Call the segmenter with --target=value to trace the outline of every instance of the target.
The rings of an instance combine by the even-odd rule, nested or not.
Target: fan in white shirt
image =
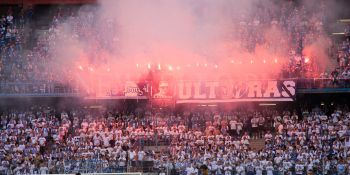
[[[189,175],[197,175],[198,173],[198,169],[196,168],[191,164],[191,166],[187,167],[186,170],[186,174]]]
[[[226,163],[224,167],[224,175],[232,175],[233,168],[231,168],[233,167],[228,164],[230,163]]]
[[[240,164],[236,167],[236,170],[238,175],[245,175],[245,168],[243,164],[242,163]]]
[[[267,175],[273,175],[274,168],[272,164],[272,162],[268,162],[268,165],[266,167]]]
[[[43,137],[40,137],[38,140],[40,145],[43,146],[45,145],[46,141],[47,140]]]
[[[302,162],[298,162],[295,166],[296,175],[297,173],[298,175],[301,174],[299,175],[304,174],[305,166]]]

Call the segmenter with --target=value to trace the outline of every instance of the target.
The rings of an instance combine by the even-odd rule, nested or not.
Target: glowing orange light
[[[162,65],[158,64],[158,70],[161,70],[161,66]]]
[[[151,64],[149,62],[147,66],[149,70],[150,68],[151,70]]]
[[[171,65],[168,66],[169,71],[172,71],[173,69]]]
[[[306,56],[304,62],[307,63],[311,60],[307,57]]]
[[[266,63],[266,60],[263,60],[263,63]]]
[[[253,60],[251,60],[250,63],[253,64]]]
[[[276,63],[279,61],[276,59],[273,61]]]
[[[136,64],[136,67],[139,68],[139,64]]]
[[[234,63],[234,60],[231,60],[231,63]]]
[[[78,67],[78,69],[83,70],[83,68],[80,64]]]

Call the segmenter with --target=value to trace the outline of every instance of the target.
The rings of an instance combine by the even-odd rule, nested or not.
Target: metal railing
[[[340,78],[335,79],[329,78],[298,78],[300,79],[295,79],[293,80],[297,81],[297,89],[310,89],[310,88],[314,89],[333,88],[350,88],[350,79]]]
[[[155,171],[154,166],[154,162],[152,161],[131,161],[125,162],[125,165],[120,165],[118,160],[108,160],[110,161],[99,159],[87,159],[83,160],[65,160],[63,164],[59,165],[47,166],[51,169],[54,167],[59,174],[76,173],[80,172],[81,173],[118,173],[133,172],[137,171],[142,172],[153,172]]]
[[[64,97],[69,96],[79,96],[83,95],[83,91],[77,87],[73,87],[68,85],[57,83],[53,83],[37,82],[35,83],[0,83],[0,96],[3,97],[24,96],[34,96],[32,97],[39,96],[51,96],[55,97],[64,96]]]
[[[86,96],[86,92],[82,89],[78,87],[73,87],[69,85],[60,83],[44,82],[22,83],[12,83],[14,82],[8,83],[2,82],[0,85],[0,97],[60,97],[81,97]],[[326,89],[330,90],[335,89],[346,88],[350,88],[350,79],[340,78],[335,79],[329,78],[300,78],[296,79],[287,79],[290,80],[296,81],[297,86],[297,90],[310,89],[320,89],[318,90]]]

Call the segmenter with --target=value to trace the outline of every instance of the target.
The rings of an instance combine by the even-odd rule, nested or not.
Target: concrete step
[[[250,145],[251,149],[256,150],[260,150],[264,148],[265,146],[265,140],[263,139],[251,139],[250,141]],[[168,151],[169,146],[144,146],[143,149],[145,151],[156,151],[154,152]]]
[[[146,151],[153,151],[157,152],[166,151],[170,151],[168,150],[169,146],[144,146],[143,150]]]

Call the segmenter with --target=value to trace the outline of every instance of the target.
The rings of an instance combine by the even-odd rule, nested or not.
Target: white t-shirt
[[[8,22],[12,22],[13,18],[13,16],[12,15],[8,15],[6,18]]]
[[[132,160],[135,158],[135,153],[136,155],[135,151],[130,151],[129,154],[129,159]]]
[[[236,130],[237,126],[236,128],[237,122],[238,121],[233,120],[231,121],[230,122],[230,129],[232,130]]]
[[[274,167],[271,165],[270,165],[266,167],[267,175],[273,175]]]
[[[243,165],[239,165],[236,169],[238,174],[241,175],[245,175],[245,169]]]
[[[38,140],[40,145],[44,145],[46,141],[47,140],[43,137],[40,137]]]
[[[104,146],[108,147],[109,145],[110,138],[107,136],[108,137],[103,137],[103,142]]]
[[[191,166],[186,168],[186,173],[187,175],[198,174],[198,170],[195,168]]]
[[[145,152],[143,151],[139,151],[138,154],[138,160],[143,160]]]
[[[262,175],[263,173],[263,167],[261,166],[257,166],[255,167],[256,173],[256,175]]]
[[[243,126],[243,123],[242,122],[238,122],[236,126],[237,126],[237,130],[241,131]]]
[[[292,163],[288,161],[284,161],[283,164],[283,166],[285,170],[289,170],[292,166]]]
[[[36,136],[32,136],[34,137],[31,137],[32,144],[36,144],[38,139]]]
[[[98,137],[94,137],[93,140],[94,145],[96,146],[100,145],[100,139]]]
[[[41,167],[40,170],[40,174],[48,174],[48,167]]]
[[[311,162],[309,165],[308,163],[307,169],[308,171],[312,171],[313,169],[313,164]]]
[[[256,118],[252,118],[251,121],[252,127],[255,128],[258,126],[258,119]]]
[[[231,175],[232,173],[232,167],[230,166],[226,166],[224,167],[225,175]]]
[[[265,136],[265,140],[271,140],[273,136],[272,135],[271,133],[266,133]]]
[[[24,151],[23,150],[25,149],[26,145],[25,144],[21,144],[18,146],[18,150]]]
[[[282,133],[283,129],[283,125],[281,123],[278,127],[278,132],[281,133]]]
[[[296,174],[304,174],[304,170],[305,166],[302,164],[296,164],[295,168]]]

